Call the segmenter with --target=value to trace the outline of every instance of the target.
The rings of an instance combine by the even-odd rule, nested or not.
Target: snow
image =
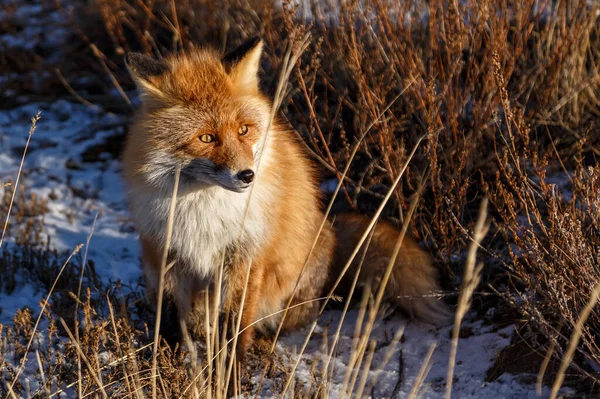
[[[56,9],[52,10],[40,4],[20,4],[13,10],[9,11],[9,7],[5,10],[0,10],[0,21],[5,20],[12,21],[10,26],[14,26],[18,34],[8,33],[0,34],[0,48],[16,48],[28,50],[32,50],[37,47],[42,50],[55,48],[66,44],[70,31],[65,27],[68,23],[67,19],[63,13]],[[56,51],[54,56],[50,57],[54,60],[59,59],[60,55]]]
[[[19,286],[9,295],[0,292],[0,324],[5,324],[10,322],[18,310],[28,307],[33,309],[37,307],[38,301],[42,299],[41,294],[35,287],[30,284],[23,284]]]
[[[333,194],[335,191],[339,182],[339,180],[335,178],[332,178],[322,182],[321,187],[320,187],[322,191],[328,194]]]
[[[119,173],[119,163],[110,157],[96,162],[82,162],[81,155],[84,151],[114,135],[114,131],[95,131],[95,127],[109,123],[114,123],[120,118],[113,116],[101,115],[81,105],[59,100],[50,107],[44,104],[29,104],[13,110],[0,112],[0,141],[2,173],[2,180],[15,179],[21,158],[18,153],[24,146],[28,136],[30,118],[42,109],[41,117],[33,134],[24,165],[22,183],[28,191],[48,199],[49,212],[44,216],[44,237],[51,240],[52,246],[55,250],[70,252],[79,244],[85,243],[95,217],[98,213],[95,230],[89,250],[89,258],[96,262],[98,272],[103,279],[131,281],[139,278],[138,250],[137,237],[132,231],[124,203],[123,188]],[[8,322],[14,312],[3,311],[0,315],[0,322]],[[10,298],[2,297],[2,307],[6,309]],[[33,296],[33,308],[41,297]]]
[[[408,397],[431,344],[435,346],[431,362],[431,368],[420,391],[421,397],[431,399],[444,397],[446,375],[448,364],[450,345],[451,326],[437,329],[421,322],[406,322],[400,316],[396,316],[384,322],[373,332],[371,339],[377,340],[377,347],[369,374],[369,381],[379,372],[379,377],[371,394],[375,397],[391,397],[399,378],[400,351],[403,363],[402,372],[403,383],[397,393],[398,398]],[[496,381],[490,383],[485,380],[486,374],[497,353],[509,343],[514,327],[510,326],[496,331],[493,326],[485,325],[480,321],[471,320],[465,324],[473,328],[473,335],[459,340],[454,376],[453,398],[537,398],[534,386],[520,383],[517,377],[505,374]],[[336,398],[339,393],[350,355],[354,325],[358,311],[352,311],[347,314],[337,352],[333,361],[335,365],[334,381],[331,385],[330,398]],[[316,334],[302,357],[301,365],[296,375],[300,381],[309,386],[313,377],[309,371],[314,360],[326,361],[327,351],[322,348],[322,339]],[[278,353],[295,353],[302,347],[307,331],[300,331],[281,338],[278,344]],[[391,359],[382,370],[377,370],[391,346],[390,342],[395,333],[404,328],[401,342],[393,352]],[[335,331],[341,312],[333,312],[325,317],[333,319],[329,331]],[[333,342],[334,333],[328,335],[328,342]],[[262,394],[266,395],[271,387],[263,388]],[[295,360],[294,356],[288,355],[290,365]],[[545,388],[544,397],[548,393]]]

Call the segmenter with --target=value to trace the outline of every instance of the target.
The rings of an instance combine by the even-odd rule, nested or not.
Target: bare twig
[[[76,100],[85,105],[97,111],[103,111],[103,109],[97,105],[90,102],[77,93],[63,76],[59,68],[55,68],[55,72],[57,76],[63,85],[67,90]]]

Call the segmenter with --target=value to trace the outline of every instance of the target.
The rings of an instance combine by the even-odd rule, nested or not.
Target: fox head
[[[177,168],[181,167],[181,184],[190,188],[214,185],[236,192],[242,192],[248,189],[254,180],[257,163],[264,145],[272,105],[259,91],[258,69],[263,43],[259,38],[249,40],[233,52],[223,57],[215,51],[208,49],[197,49],[185,54],[168,57],[161,61],[136,53],[126,54],[125,61],[141,95],[142,109],[131,132],[131,143],[138,155],[134,171],[152,185],[161,186],[170,183]]]

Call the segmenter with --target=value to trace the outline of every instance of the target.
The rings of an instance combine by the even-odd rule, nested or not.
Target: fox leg
[[[324,295],[324,289],[329,276],[330,265],[333,259],[335,243],[335,238],[333,233],[329,224],[326,224],[320,234],[316,245],[310,257],[298,284],[298,286],[290,305],[283,323],[282,329],[287,330],[293,330],[302,327],[311,322],[317,317],[321,301],[316,300]]]
[[[159,330],[161,335],[167,342],[172,347],[181,342],[183,335],[182,327],[192,324],[193,314],[192,310],[193,300],[193,279],[184,277],[178,274],[178,269],[175,264],[165,273],[163,287],[158,286],[162,263],[162,253],[153,242],[140,235],[142,262],[146,286],[146,298],[157,310],[158,304],[158,289],[163,288],[163,298],[161,305],[161,318]]]
[[[260,263],[254,262],[252,264],[244,262],[233,266],[228,278],[228,286],[225,306],[225,310],[227,314],[241,317],[236,350],[239,361],[243,361],[246,352],[252,344],[254,339],[255,328],[253,324],[256,318],[258,303],[261,298],[261,292],[263,271]],[[231,325],[228,328],[231,333],[235,332],[236,325]],[[248,267],[251,267],[249,276],[247,286],[246,283],[246,278],[248,271]],[[237,318],[230,318],[231,323],[237,323]],[[243,303],[243,309],[240,309]]]

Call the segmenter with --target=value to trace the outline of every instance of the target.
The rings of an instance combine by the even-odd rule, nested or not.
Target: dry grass
[[[250,35],[260,33],[268,46],[262,69],[266,91],[281,94],[281,111],[294,126],[326,177],[337,177],[341,182],[328,210],[352,209],[389,218],[423,240],[443,267],[447,289],[455,290],[462,275],[471,275],[474,258],[464,256],[473,241],[487,267],[482,270],[483,290],[499,294],[476,299],[473,308],[511,303],[532,332],[527,342],[549,358],[541,367],[551,383],[558,374],[546,368],[551,358],[562,363],[556,385],[576,382],[579,390],[592,393],[600,377],[589,365],[600,364],[600,312],[587,304],[600,280],[600,167],[597,163],[600,127],[592,122],[600,116],[600,4],[583,0],[425,2],[369,0],[362,2],[318,1],[305,11],[285,1],[282,10],[267,2],[232,0],[217,3],[207,0],[157,1],[94,0],[92,10],[77,9],[69,15],[79,35],[72,43],[74,56],[59,75],[71,93],[105,107],[107,90],[97,97],[81,95],[67,84],[82,70],[106,87],[118,86],[122,105],[110,108],[129,112],[127,89],[133,88],[120,59],[126,51],[141,51],[156,56],[206,43],[228,50]],[[56,395],[59,390],[76,388],[83,397],[105,394],[110,397],[179,396],[221,398],[230,390],[244,391],[241,374],[227,354],[231,346],[213,308],[211,316],[217,331],[207,331],[204,344],[187,342],[187,351],[194,354],[198,345],[206,354],[198,364],[153,339],[144,323],[130,321],[152,319],[135,296],[102,295],[59,281],[61,290],[83,294],[62,296],[44,310],[42,318],[48,324],[46,345],[36,350],[44,391]],[[45,212],[44,201],[4,186],[3,216],[13,201],[5,193],[17,193],[9,231],[26,226],[20,254],[5,251],[0,261],[0,274],[13,276],[27,268],[50,289],[62,262],[27,244],[41,240],[35,215]],[[362,378],[372,366],[371,327],[379,306],[369,306],[365,294],[351,360],[355,366],[344,379],[344,392],[367,392],[376,383]],[[20,395],[27,391],[1,356],[10,348],[17,358],[26,352],[26,343],[39,335],[31,311],[17,313],[14,326],[0,326],[0,380],[16,381],[11,390]],[[270,377],[280,372],[278,394],[305,395],[291,370],[272,354],[254,359]],[[288,86],[277,85],[279,73],[286,64],[284,50],[299,45],[309,32],[312,39],[291,72]],[[483,240],[475,228],[478,205],[485,196],[490,198],[491,233]],[[332,372],[328,363],[315,372],[310,394],[326,398]],[[477,279],[466,278],[458,300],[463,310],[469,303]],[[10,291],[16,283],[9,279],[0,281],[0,290]],[[75,267],[74,280],[63,276],[61,281],[79,281],[82,270]],[[54,315],[64,316],[66,325],[55,323]],[[425,360],[420,376],[425,377],[430,366]],[[12,394],[0,383],[0,396]],[[327,353],[335,354],[337,335]],[[421,384],[416,383],[411,394],[418,395]],[[84,288],[90,287],[94,276],[88,276]],[[423,147],[411,153],[424,136]]]
[[[468,251],[463,280],[455,314],[454,325],[452,333],[451,353],[449,357],[445,396],[447,399],[451,399],[453,377],[461,323],[467,312],[471,306],[473,293],[480,283],[481,273],[484,266],[483,263],[476,264],[476,252],[478,247],[489,230],[490,223],[486,222],[487,214],[488,199],[484,198],[482,202],[478,219],[473,234],[473,241]]]

